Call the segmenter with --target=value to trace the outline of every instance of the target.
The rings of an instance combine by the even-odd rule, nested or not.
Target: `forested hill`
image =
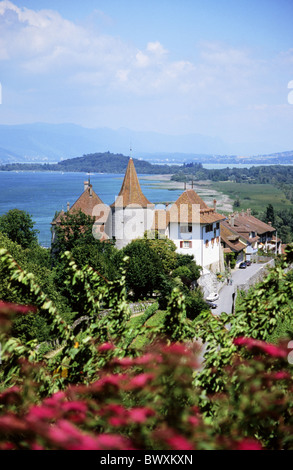
[[[55,164],[28,164],[18,163],[2,165],[0,167],[0,171],[11,171],[15,170],[22,171],[52,171],[75,172],[111,173],[124,173],[127,167],[129,157],[119,154],[113,154],[109,152],[104,153],[98,153],[90,154],[75,158],[64,160]],[[178,165],[171,166],[166,164],[162,165],[155,165],[140,159],[133,158],[137,173],[144,174],[172,174],[178,172]]]

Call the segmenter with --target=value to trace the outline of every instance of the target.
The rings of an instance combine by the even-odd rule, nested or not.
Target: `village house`
[[[248,211],[236,212],[230,215],[223,226],[237,233],[247,245],[245,252],[246,256],[246,259],[251,261],[256,258],[259,248],[266,254],[270,251],[276,253],[281,253],[281,240],[277,236],[276,229],[270,224],[261,221],[252,215],[250,209],[246,209]]]
[[[223,266],[223,261],[221,245],[220,222],[225,219],[225,216],[218,214],[215,209],[208,206],[193,189],[188,189],[181,194],[174,204],[166,207],[165,209],[155,210],[154,217],[153,229],[158,231],[174,242],[179,253],[193,255],[196,263],[200,266],[210,271],[215,272],[222,270]]]
[[[232,228],[227,220],[221,222],[220,227],[221,238],[221,242],[224,254],[228,255],[234,253],[235,255],[236,266],[237,266],[246,259],[246,249],[248,245],[243,237],[237,231]]]

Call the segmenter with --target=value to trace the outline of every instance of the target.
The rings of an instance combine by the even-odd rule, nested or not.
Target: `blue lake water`
[[[28,212],[35,223],[35,228],[39,230],[39,243],[43,246],[49,247],[51,240],[50,224],[56,212],[62,209],[66,211],[68,201],[72,205],[82,193],[84,188],[83,184],[88,178],[88,173],[34,172],[0,172],[0,216],[11,209],[16,208]],[[120,190],[124,175],[114,174],[93,174],[90,177],[94,190],[105,204],[109,204],[113,203]],[[154,203],[175,201],[184,189],[178,190],[170,190],[151,185],[157,183],[158,179],[150,180],[144,180],[142,176],[140,180],[142,191],[149,200]]]

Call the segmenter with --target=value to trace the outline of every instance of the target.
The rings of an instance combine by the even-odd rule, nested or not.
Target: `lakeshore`
[[[186,183],[186,189],[190,189],[193,188],[197,193],[209,206],[213,206],[214,202],[214,198],[217,202],[217,210],[224,212],[224,213],[233,211],[233,200],[229,198],[229,196],[214,189],[213,188],[213,182],[207,180],[205,181],[198,181],[192,185],[190,183]],[[144,175],[140,176],[140,180],[146,182],[146,186],[154,189],[158,188],[170,191],[170,195],[172,195],[172,191],[180,191],[182,192],[185,188],[185,184],[181,182],[171,181],[172,174],[167,175]],[[165,201],[168,202],[174,202],[172,201]]]

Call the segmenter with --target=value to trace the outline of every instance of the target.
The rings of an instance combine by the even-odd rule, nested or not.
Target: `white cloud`
[[[159,41],[155,41],[157,42],[149,42],[147,45],[147,51],[158,56],[163,56],[167,54],[168,52]]]
[[[61,82],[68,80],[97,87],[103,86],[112,89],[130,92],[140,95],[158,93],[192,93],[202,95],[204,90],[207,94],[215,93],[211,86],[224,87],[227,93],[234,87],[240,76],[244,77],[253,67],[252,61],[246,51],[225,47],[216,43],[204,43],[200,45],[200,63],[193,63],[184,59],[172,61],[168,50],[158,41],[149,41],[144,50],[140,50],[118,38],[100,34],[94,30],[85,28],[63,18],[58,12],[49,10],[34,11],[30,9],[18,7],[8,0],[0,1],[0,28],[1,32],[0,49],[0,59],[10,60],[21,71],[36,77],[40,75],[55,76],[59,74]]]
[[[151,62],[149,57],[141,51],[138,51],[135,57],[136,57],[136,63],[137,67],[142,68],[148,67],[149,66]]]
[[[183,49],[181,56],[174,58],[172,50],[158,40],[147,39],[143,48],[115,36],[102,34],[95,28],[69,21],[55,11],[47,10],[36,11],[26,8],[19,8],[10,1],[4,0],[0,2],[0,68],[3,61],[7,84],[12,81],[11,90],[17,103],[18,96],[25,96],[25,89],[37,90],[29,95],[30,111],[33,115],[33,99],[37,110],[40,97],[54,115],[58,110],[59,116],[71,116],[72,107],[67,111],[67,104],[74,102],[88,119],[91,112],[97,117],[97,109],[103,109],[101,120],[107,115],[112,115],[113,122],[123,121],[131,103],[133,112],[128,114],[136,128],[140,123],[160,126],[166,128],[173,123],[175,129],[179,121],[188,123],[190,130],[204,133],[206,129],[212,129],[214,133],[225,126],[228,134],[238,121],[247,119],[244,114],[240,118],[240,113],[249,112],[251,116],[271,111],[266,106],[274,98],[276,106],[280,100],[280,89],[283,85],[283,98],[289,110],[278,109],[279,114],[292,112],[292,107],[287,104],[288,90],[287,85],[293,76],[287,76],[292,64],[293,50],[284,51],[268,61],[255,57],[252,50],[216,42],[200,42],[192,55],[186,57]],[[95,13],[103,21],[103,12],[99,11]],[[280,83],[280,76],[283,72],[284,84]],[[197,128],[192,127],[196,121]]]

